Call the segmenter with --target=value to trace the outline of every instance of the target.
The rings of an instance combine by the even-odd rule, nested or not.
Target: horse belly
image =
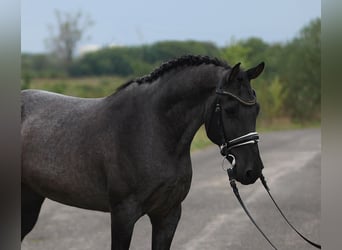
[[[109,211],[108,195],[101,180],[100,181],[96,173],[91,177],[85,174],[79,173],[75,173],[75,171],[64,172],[65,169],[57,168],[56,166],[49,164],[42,166],[37,165],[33,166],[24,164],[22,168],[22,182],[29,186],[40,195],[55,201],[68,205],[92,210]]]

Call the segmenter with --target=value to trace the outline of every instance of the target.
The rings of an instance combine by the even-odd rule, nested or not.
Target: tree
[[[56,23],[54,26],[52,25],[49,26],[50,36],[47,38],[46,43],[47,48],[51,51],[54,57],[59,61],[67,72],[73,60],[78,43],[85,38],[86,33],[88,30],[94,23],[88,14],[86,15],[80,11],[76,13],[63,13],[57,10],[55,11]]]
[[[283,58],[284,60],[284,65],[280,71],[281,77],[284,81],[288,94],[286,101],[286,105],[289,107],[291,116],[297,120],[316,119],[320,117],[321,91],[321,45],[320,41],[321,29],[321,23],[320,19],[315,19],[301,30],[299,36],[292,41],[285,49]]]
[[[251,64],[249,60],[248,56],[252,49],[248,47],[243,44],[242,40],[238,41],[234,39],[232,39],[230,45],[221,49],[221,57],[231,65],[235,65],[236,63],[241,62],[243,68],[247,69],[247,68],[251,67]]]

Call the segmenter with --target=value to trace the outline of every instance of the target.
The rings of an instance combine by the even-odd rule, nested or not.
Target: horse
[[[181,216],[181,205],[191,187],[192,169],[190,154],[190,146],[195,134],[204,123],[208,136],[216,145],[221,145],[220,134],[224,134],[226,140],[231,140],[255,131],[256,119],[260,108],[250,81],[260,75],[264,68],[264,62],[247,70],[240,69],[240,64],[231,67],[224,61],[206,56],[187,55],[166,62],[147,75],[127,82],[110,95],[100,98],[80,98],[39,90],[22,90],[21,95],[22,176],[21,183],[22,204],[21,233],[22,240],[33,228],[37,220],[43,201],[47,198],[70,206],[111,213],[111,250],[129,249],[135,223],[141,216],[148,214],[152,227],[152,250],[169,249],[178,223]],[[230,148],[236,162],[233,170],[238,181],[245,185],[254,183],[260,176],[263,167],[257,143],[246,143],[242,146]],[[217,128],[217,122],[213,121],[215,107],[219,102],[221,109],[220,116],[221,128]]]

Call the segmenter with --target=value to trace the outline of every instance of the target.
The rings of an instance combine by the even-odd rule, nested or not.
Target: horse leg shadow
[[[152,250],[166,250],[170,249],[171,243],[173,238],[179,221],[181,216],[181,205],[179,205],[169,211],[166,215],[154,214],[149,214],[150,219],[152,224]]]
[[[31,231],[36,223],[43,202],[45,198],[41,196],[36,193],[30,188],[24,184],[22,182],[21,189],[21,242],[27,234]]]

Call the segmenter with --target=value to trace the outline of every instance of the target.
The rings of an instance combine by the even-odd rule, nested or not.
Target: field
[[[24,87],[26,88],[37,89],[41,89],[63,94],[74,96],[83,97],[102,97],[108,95],[112,93],[121,85],[126,82],[130,78],[112,77],[86,77],[82,78],[46,78],[32,79],[29,84]]]

